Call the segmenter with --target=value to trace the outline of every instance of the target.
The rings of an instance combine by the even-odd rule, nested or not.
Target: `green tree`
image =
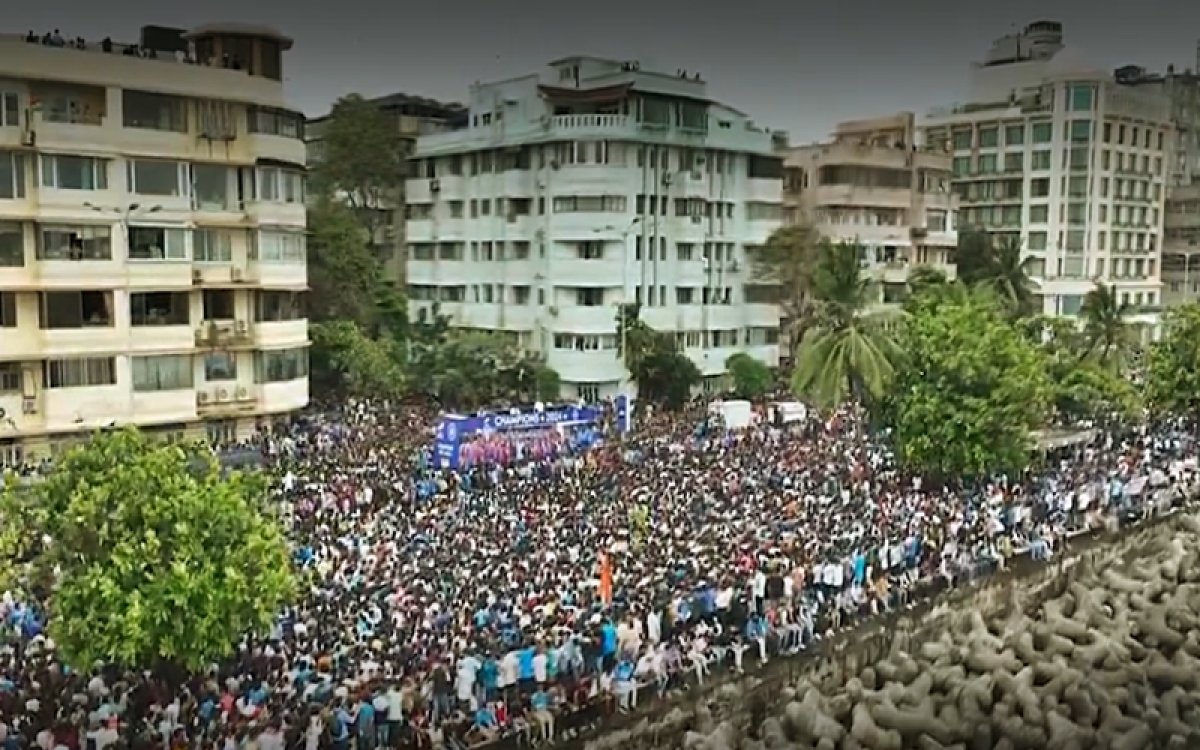
[[[732,379],[735,392],[740,398],[754,400],[763,396],[771,391],[775,382],[775,378],[770,368],[766,364],[744,352],[738,352],[729,356],[725,363],[727,371]]]
[[[409,372],[417,389],[449,408],[483,407],[505,402],[513,403],[557,399],[561,382],[558,374],[537,356],[519,349],[513,340],[500,333],[456,330],[449,327],[448,321],[436,311],[414,325],[410,351]]]
[[[909,271],[906,281],[910,297],[918,295],[947,286],[950,282],[945,272],[933,266],[927,265],[917,265]]]
[[[859,249],[856,245],[824,243],[821,247],[819,260],[813,277],[814,323],[807,331],[796,353],[792,384],[797,394],[808,397],[819,406],[830,408],[851,398],[861,400],[882,398],[893,373],[900,354],[886,322],[890,316],[886,312],[869,310],[878,297],[875,283],[863,273],[859,263]]]
[[[22,578],[32,586],[51,580],[54,585],[40,593],[48,595],[49,630],[67,664],[87,670],[96,659],[130,668],[176,667],[197,670],[232,653],[242,635],[264,633],[295,590],[291,561],[280,523],[266,509],[264,479],[236,473],[224,478],[207,448],[154,444],[132,429],[96,435],[90,443],[70,451],[45,480],[25,489],[7,488],[0,496],[0,518],[18,525],[26,545],[18,551],[23,564]]]
[[[794,354],[812,320],[813,310],[812,304],[813,276],[816,267],[821,241],[818,232],[807,221],[779,228],[773,232],[764,245],[754,249],[750,256],[753,282],[774,286],[778,291],[781,316],[787,323],[783,334],[789,345],[788,351]]]
[[[958,279],[970,286],[986,285],[994,288],[1009,305],[1012,312],[1018,316],[1028,316],[1035,312],[1035,286],[1027,272],[1032,259],[1024,256],[1019,242],[1008,238],[997,240],[987,233],[977,229],[966,229],[959,233],[959,243],[956,252],[956,270]]]
[[[946,479],[984,476],[994,472],[1014,472],[1023,469],[1030,457],[1031,433],[1043,425],[1049,410],[1052,391],[1038,349],[1005,319],[995,295],[979,292],[961,297],[937,295],[922,298],[905,321],[899,340],[908,357],[899,369],[882,413],[882,422],[891,428],[899,458],[911,469]]]
[[[1110,367],[1118,372],[1122,371],[1133,343],[1132,329],[1125,319],[1131,308],[1130,304],[1120,302],[1114,287],[1097,282],[1096,286],[1085,295],[1080,310],[1087,346],[1082,356],[1094,356],[1102,367]]]
[[[376,293],[381,283],[381,265],[369,246],[369,234],[346,205],[324,197],[310,207],[308,213],[308,275],[311,291],[308,296],[310,318],[315,321],[349,320],[368,330],[377,325]]]
[[[338,99],[327,118],[321,125],[319,155],[315,160],[311,181],[318,192],[346,203],[374,242],[399,202],[399,192],[406,174],[406,155],[394,121],[374,103],[356,93]]]
[[[639,399],[658,404],[670,409],[679,409],[690,397],[692,389],[701,382],[702,376],[695,364],[680,350],[675,335],[656,331],[640,318],[640,305],[626,304],[618,307],[616,315],[618,345],[618,356],[622,357],[632,379],[637,385]]]
[[[1168,309],[1163,318],[1163,330],[1161,338],[1151,346],[1147,360],[1146,397],[1151,408],[1159,415],[1183,415],[1194,420],[1200,410],[1200,305],[1192,303]]]
[[[404,394],[406,382],[404,365],[406,352],[391,338],[372,339],[350,320],[340,320],[311,324],[310,329],[312,344],[312,376],[314,383],[344,391],[354,396],[394,398]]]

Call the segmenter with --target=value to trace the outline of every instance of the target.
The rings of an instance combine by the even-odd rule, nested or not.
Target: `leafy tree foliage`
[[[914,470],[946,478],[975,477],[998,471],[1014,472],[1023,468],[1029,459],[1030,434],[1043,425],[1053,393],[1037,348],[1006,320],[995,296],[984,291],[966,295],[930,295],[919,297],[903,325],[899,343],[908,356],[898,371],[882,417],[892,431],[899,457]]]
[[[320,155],[314,166],[312,183],[318,191],[345,202],[374,240],[378,230],[389,220],[391,211],[398,201],[398,192],[406,173],[406,157],[402,140],[398,136],[394,122],[375,104],[357,94],[351,94],[340,99],[335,103],[328,118],[322,125]]]
[[[738,396],[744,399],[758,399],[772,390],[775,380],[774,374],[766,364],[744,352],[738,352],[729,356],[726,361],[726,369],[733,382],[734,390]]]
[[[813,276],[817,263],[821,241],[819,234],[808,222],[778,228],[764,245],[754,250],[751,256],[753,281],[777,287],[782,316],[788,323],[783,333],[790,345],[788,351],[794,353],[812,321],[813,311],[812,304]]]
[[[21,489],[10,487],[0,494],[0,515],[6,525],[13,523],[26,543],[14,551],[25,564],[23,577],[33,588],[51,580],[55,585],[40,592],[49,596],[49,631],[69,664],[86,670],[97,659],[130,668],[170,665],[196,670],[231,653],[242,635],[265,632],[294,591],[292,567],[280,525],[265,509],[263,480],[235,473],[223,478],[207,449],[153,444],[133,429],[97,435],[91,442],[70,452],[43,482]]]
[[[1200,305],[1193,303],[1169,309],[1164,316],[1162,337],[1151,346],[1147,362],[1147,399],[1152,409],[1158,414],[1171,413],[1185,415],[1194,419],[1200,411]]]
[[[1134,343],[1134,338],[1126,317],[1132,308],[1129,304],[1120,302],[1114,287],[1098,282],[1094,288],[1085,295],[1080,308],[1080,316],[1083,320],[1086,346],[1081,356],[1093,356],[1101,366],[1119,371],[1123,370]]]
[[[692,389],[701,382],[702,376],[695,364],[680,350],[673,334],[656,331],[640,318],[640,306],[635,303],[619,306],[616,316],[618,343],[618,355],[622,357],[632,378],[637,385],[639,399],[658,404],[670,409],[679,409],[690,397]]]
[[[868,309],[877,298],[875,283],[863,273],[859,263],[859,251],[856,245],[823,243],[813,278],[814,325],[808,329],[796,353],[792,389],[823,407],[833,407],[850,398],[878,400],[882,398],[892,377],[900,353],[887,326],[887,313]]]
[[[381,266],[369,246],[369,234],[345,204],[325,197],[308,208],[308,269],[311,291],[308,297],[310,318],[315,321],[347,320],[368,329],[377,323],[376,293],[382,283]]]
[[[359,327],[349,320],[338,320],[313,324],[310,328],[312,343],[312,371],[314,381],[326,387],[339,388],[350,394],[360,397],[396,397],[404,394],[406,382],[404,366],[405,351],[391,338],[373,339],[364,334]]]
[[[997,240],[985,232],[975,229],[965,229],[959,233],[959,242],[956,254],[956,271],[958,279],[969,286],[987,286],[996,290],[1008,304],[1012,313],[1018,316],[1028,316],[1035,312],[1035,286],[1028,274],[1030,258],[1024,257],[1019,242],[1008,238]]]

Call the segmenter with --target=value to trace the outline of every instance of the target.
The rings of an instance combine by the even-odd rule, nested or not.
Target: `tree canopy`
[[[905,364],[899,368],[883,414],[885,423],[890,427],[899,457],[911,469],[947,478],[979,477],[995,472],[1022,470],[1030,458],[1031,434],[1043,425],[1053,395],[1038,350],[1005,319],[1002,308],[994,295],[982,290],[968,295],[929,295],[915,302],[901,329],[899,345],[906,353]]]
[[[96,435],[90,443],[70,451],[44,480],[31,486],[12,485],[0,492],[0,519],[19,530],[20,545],[5,550],[22,567],[17,576],[38,595],[48,595],[49,630],[67,663],[87,670],[96,659],[134,669],[164,664],[196,670],[232,652],[242,635],[265,632],[295,591],[291,561],[280,523],[266,510],[264,480],[236,472],[224,478],[206,448],[151,443],[134,429]]]
[[[765,244],[754,249],[750,257],[753,282],[769,285],[777,289],[781,316],[787,323],[782,337],[790,344],[789,351],[794,353],[812,321],[812,307],[813,275],[817,265],[821,240],[819,234],[810,224],[804,222],[782,227],[773,232]]]
[[[726,361],[726,369],[732,381],[734,391],[740,398],[752,400],[760,398],[771,391],[774,385],[775,379],[770,367],[763,362],[744,352],[738,352],[729,356]]]
[[[1028,316],[1035,312],[1035,286],[1028,273],[1031,259],[1024,256],[1019,241],[1008,238],[998,239],[980,229],[968,229],[960,230],[958,247],[956,253],[956,275],[961,282],[969,286],[986,286],[994,289],[1007,304],[1012,314],[1019,316]]]
[[[850,244],[826,243],[821,244],[817,266],[813,274],[814,323],[808,330],[794,356],[793,389],[823,407],[832,407],[850,398],[861,400],[883,398],[892,377],[900,353],[886,324],[890,314],[870,308],[876,298],[876,285],[860,268],[858,246]]]
[[[1166,310],[1163,320],[1163,332],[1161,338],[1151,346],[1147,362],[1146,390],[1148,403],[1156,413],[1185,415],[1194,420],[1200,412],[1200,305],[1192,303]]]
[[[678,409],[690,398],[692,389],[701,382],[702,376],[695,363],[680,350],[674,334],[656,331],[640,318],[640,305],[627,304],[618,307],[616,317],[616,332],[619,344],[618,351],[638,389],[638,398],[671,409]]]

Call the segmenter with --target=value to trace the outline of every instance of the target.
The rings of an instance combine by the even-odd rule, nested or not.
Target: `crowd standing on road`
[[[539,742],[575,733],[605,711],[628,711],[651,697],[799,652],[863,616],[905,606],[930,587],[953,585],[1001,566],[1024,549],[1037,558],[1053,558],[1074,532],[1171,502],[1194,468],[1194,445],[1179,426],[1099,433],[1093,440],[1050,457],[1038,471],[969,486],[931,486],[896,469],[892,455],[854,410],[783,426],[764,419],[743,430],[727,431],[701,407],[676,415],[645,415],[634,433],[582,450],[566,439],[545,450],[489,444],[468,471],[438,470],[429,451],[435,413],[351,402],[255,440],[279,481],[276,492],[299,566],[312,570],[311,587],[268,635],[240,643],[237,658],[178,683],[96,664],[90,672],[71,671],[57,662],[37,605],[5,596],[0,606],[7,628],[0,654],[0,742],[5,750],[104,750],[108,747],[234,750],[333,750],[481,745],[510,738]]]

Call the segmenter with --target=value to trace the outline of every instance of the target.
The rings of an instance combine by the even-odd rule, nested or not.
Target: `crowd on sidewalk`
[[[100,665],[83,674],[59,666],[33,606],[4,600],[9,635],[0,651],[0,741],[6,750],[100,750],[112,746],[212,747],[216,750],[359,749],[476,745],[512,734],[539,741],[575,731],[599,702],[626,711],[654,695],[809,648],[814,641],[864,615],[904,606],[922,589],[982,574],[1027,548],[1037,557],[1053,557],[1071,532],[1169,500],[1193,468],[1194,445],[1182,428],[1101,433],[1090,443],[1062,451],[1037,471],[967,487],[932,487],[897,470],[888,450],[849,408],[824,420],[782,426],[763,421],[742,431],[725,431],[702,409],[645,417],[634,434],[581,449],[526,453],[518,463],[489,463],[485,457],[462,474],[436,469],[428,454],[434,413],[352,402],[257,440],[273,472],[298,565],[312,570],[311,588],[267,636],[243,641],[236,659],[173,685],[150,673],[125,673]]]

